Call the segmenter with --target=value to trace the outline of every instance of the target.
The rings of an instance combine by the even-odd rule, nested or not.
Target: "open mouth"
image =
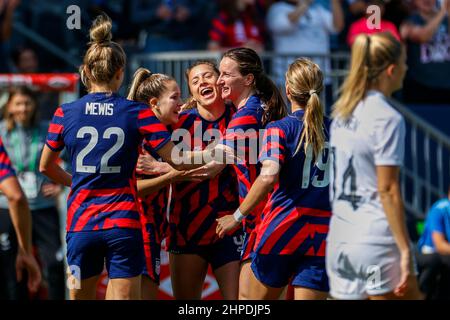
[[[212,96],[212,95],[214,91],[211,87],[209,87],[202,89],[200,92],[201,96],[207,98],[211,96]]]

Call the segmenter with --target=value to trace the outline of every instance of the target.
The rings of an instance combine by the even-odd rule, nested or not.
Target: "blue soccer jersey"
[[[278,121],[268,124],[263,141],[264,148],[259,158],[260,162],[271,160],[279,163],[281,167],[278,181],[263,211],[263,219],[257,229],[257,234],[254,251],[259,254],[288,254],[299,253],[309,256],[324,256],[325,250],[325,240],[327,235],[331,211],[328,188],[329,182],[329,158],[328,135],[329,121],[325,120],[326,145],[321,155],[314,161],[312,148],[308,148],[306,154],[302,145],[296,154],[297,147],[303,127],[303,110],[299,110]]]
[[[77,101],[63,105],[57,109],[50,125],[46,144],[52,151],[60,151],[65,147],[70,156],[72,168],[72,180],[71,191],[68,198],[67,231],[84,231],[115,228],[116,227],[141,228],[140,217],[141,208],[137,199],[135,170],[138,154],[138,149],[144,138],[147,145],[156,151],[170,141],[170,134],[165,126],[161,124],[154,114],[147,105],[128,100],[116,94],[100,93],[93,93],[86,95]]]
[[[262,120],[264,113],[262,102],[258,96],[254,95],[248,99],[245,105],[237,110],[227,128],[226,134],[222,142],[222,144],[234,149],[242,161],[234,166],[238,179],[239,195],[240,203],[244,200],[253,183],[259,174],[260,167],[258,163],[259,134],[263,126]],[[260,216],[265,203],[262,202],[249,214],[243,222],[244,226],[244,231],[249,234],[259,222]]]

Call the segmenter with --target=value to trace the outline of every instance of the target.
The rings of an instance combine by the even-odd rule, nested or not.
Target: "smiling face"
[[[196,66],[191,69],[188,75],[188,80],[189,88],[193,98],[197,103],[203,107],[207,108],[217,103],[223,103],[221,93],[217,84],[218,76],[219,76],[211,65],[201,64]]]
[[[175,81],[171,80],[166,83],[166,90],[163,91],[159,98],[152,98],[150,104],[156,115],[161,122],[165,125],[172,125],[177,123],[182,104],[181,97],[181,93],[178,85]]]
[[[225,56],[221,61],[219,66],[220,74],[219,78],[217,82],[221,89],[221,95],[224,100],[231,100],[235,105],[239,105],[239,101],[238,101],[245,91],[251,90],[251,85],[248,80],[248,76],[245,77],[239,72],[238,63],[234,60]]]
[[[15,122],[24,126],[28,125],[35,110],[35,103],[30,96],[24,94],[16,93],[11,99],[8,105],[8,111],[12,117]]]

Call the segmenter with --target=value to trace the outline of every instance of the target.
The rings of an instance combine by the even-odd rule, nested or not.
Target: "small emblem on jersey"
[[[104,115],[109,116],[113,115],[113,110],[114,104],[110,103],[104,103],[90,102],[92,103],[87,102],[86,104],[85,113],[87,115]]]
[[[158,275],[160,275],[160,268],[161,262],[160,264],[160,259],[155,259],[155,273]]]
[[[240,236],[234,236],[233,239],[234,244],[237,246],[237,252],[240,253],[241,253],[243,249],[244,237],[243,235],[238,235]]]

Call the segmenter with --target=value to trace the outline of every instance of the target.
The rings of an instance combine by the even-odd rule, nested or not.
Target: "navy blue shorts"
[[[110,279],[121,278],[131,278],[140,275],[143,269],[144,262],[142,229],[118,228],[112,229],[89,231],[68,232],[66,236],[67,248],[67,261],[72,274],[79,273],[75,276],[81,280],[100,275],[105,265]]]
[[[274,288],[280,288],[289,285],[303,287],[325,292],[329,292],[328,278],[326,272],[325,261],[325,257],[317,257],[297,255],[258,254],[254,252],[252,259],[251,267],[255,276],[261,283]]]
[[[144,269],[142,274],[149,277],[152,281],[159,285],[160,281],[160,273],[161,251],[161,245],[156,243],[148,242],[144,242],[145,260]]]
[[[186,247],[178,247],[174,246],[168,249],[171,254],[197,254],[210,264],[212,269],[214,270],[223,266],[230,262],[236,261],[240,260],[243,242],[243,234],[241,230],[237,230],[233,235],[227,235],[210,245]]]

